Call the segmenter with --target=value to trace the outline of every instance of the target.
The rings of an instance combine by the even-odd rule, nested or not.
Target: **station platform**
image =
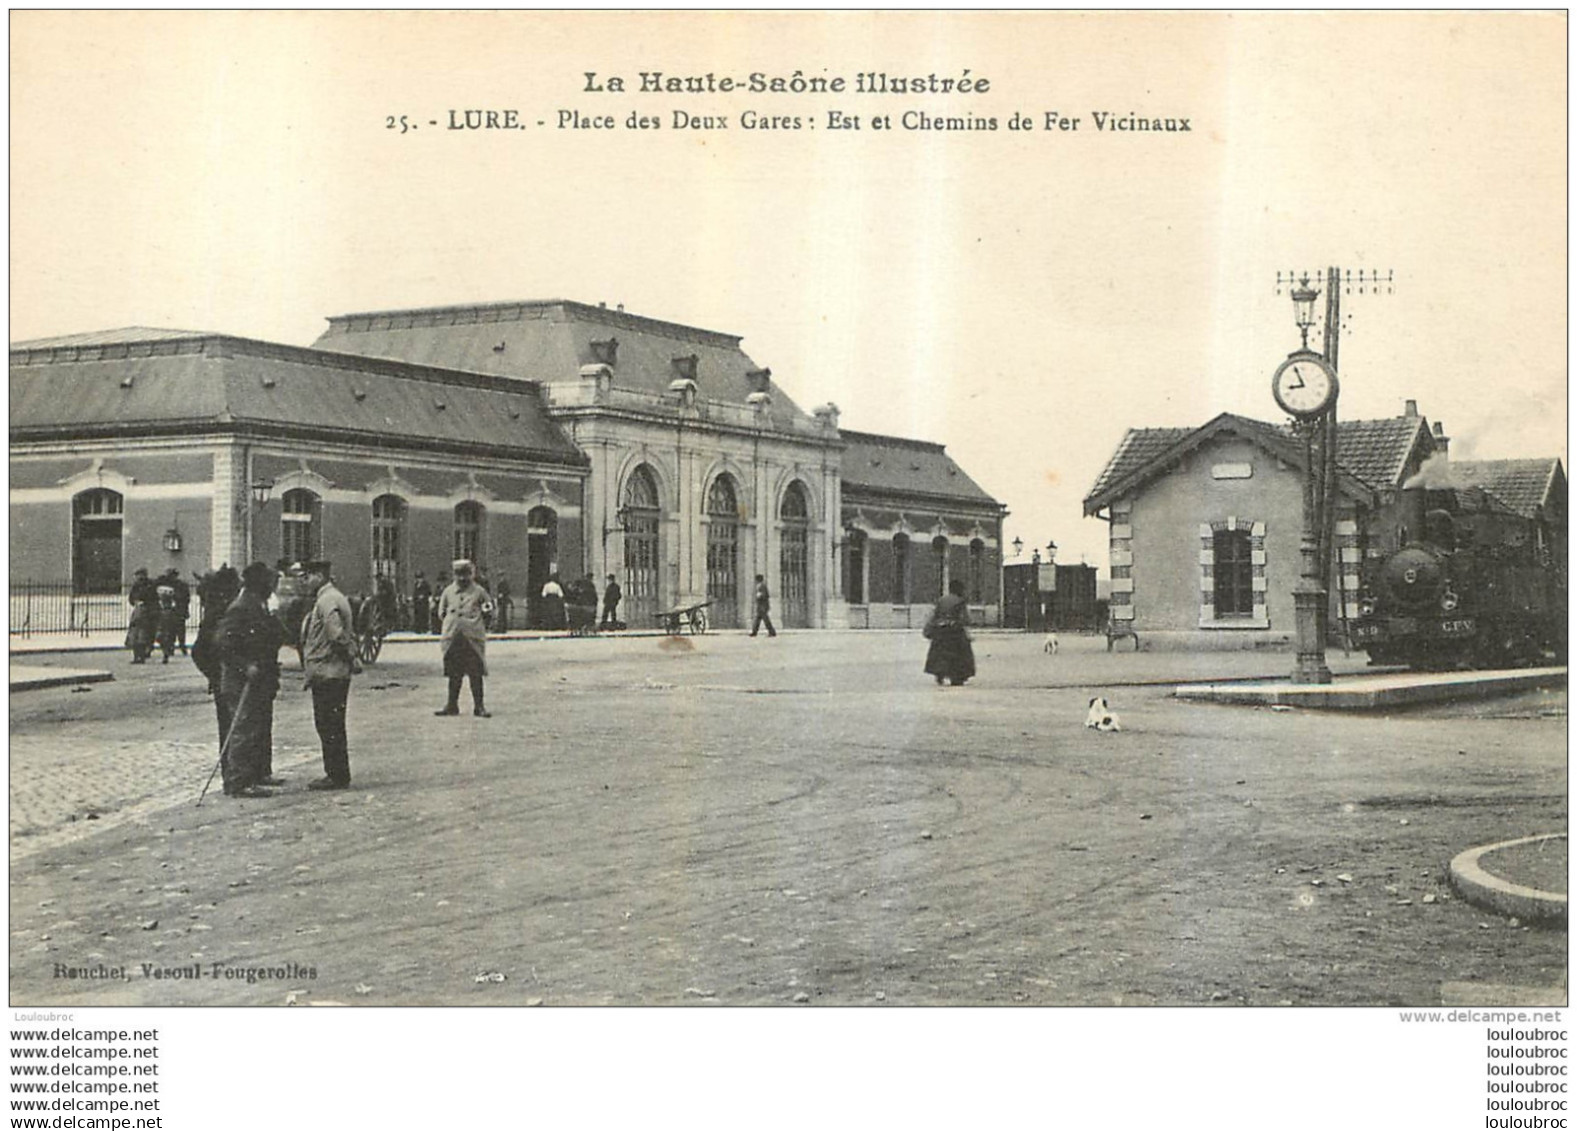
[[[1567,680],[1567,666],[1541,668],[1453,672],[1410,672],[1337,676],[1330,684],[1298,684],[1288,681],[1187,684],[1176,687],[1174,697],[1186,701],[1315,709],[1362,710],[1491,697],[1535,689],[1564,686]]]

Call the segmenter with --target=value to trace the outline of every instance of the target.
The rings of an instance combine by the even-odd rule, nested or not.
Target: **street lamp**
[[[1016,537],[1012,540],[1013,554],[1014,558],[1019,557],[1022,551],[1023,545],[1022,537]]]
[[[1313,307],[1319,292],[1311,284],[1305,275],[1291,291],[1291,295],[1295,309],[1295,321],[1302,335],[1302,348],[1308,349],[1308,336],[1314,321]]]
[[[250,481],[246,498],[246,564],[249,564],[253,556],[255,541],[255,514],[267,503],[274,485],[273,479],[257,478]]]

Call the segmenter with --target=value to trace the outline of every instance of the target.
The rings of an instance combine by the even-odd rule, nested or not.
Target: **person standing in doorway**
[[[558,630],[566,627],[565,594],[557,573],[553,572],[543,586],[540,592],[542,628],[550,630]]]
[[[278,653],[285,639],[279,620],[268,611],[267,602],[277,583],[278,573],[263,562],[253,562],[242,573],[242,591],[227,609],[220,624],[219,646],[222,663],[221,690],[231,721],[231,731],[222,766],[225,795],[233,797],[266,797],[272,795],[262,786],[282,784],[272,774],[272,728],[274,700],[279,684]]]
[[[454,561],[455,580],[442,592],[437,604],[437,613],[442,621],[441,647],[444,659],[444,672],[448,680],[448,696],[446,705],[434,714],[441,716],[457,716],[459,695],[462,682],[469,678],[474,716],[482,718],[491,717],[484,704],[483,680],[486,674],[485,656],[487,632],[494,614],[494,606],[488,593],[473,581],[474,568],[468,560]]]
[[[310,790],[342,790],[348,788],[351,780],[346,727],[348,696],[355,666],[355,642],[352,612],[348,601],[332,580],[330,564],[324,560],[304,563],[306,590],[313,595],[313,604],[301,628],[301,635],[306,684],[313,697],[314,723],[321,742],[324,777],[307,784]]]
[[[430,604],[432,596],[432,588],[422,571],[416,571],[412,594],[412,611],[411,630],[418,633],[426,633],[430,626]]]
[[[770,637],[775,637],[777,634],[770,618],[770,592],[762,574],[756,574],[755,578],[754,593],[754,621],[749,635],[753,637],[757,635],[759,629],[764,624]]]
[[[610,573],[606,577],[606,585],[603,597],[603,610],[601,622],[601,627],[605,629],[615,629],[620,627],[617,617],[618,607],[622,598],[622,591],[616,580],[615,575]]]
[[[505,633],[510,632],[510,623],[513,606],[512,592],[507,576],[501,575],[494,591],[498,613],[498,631]]]

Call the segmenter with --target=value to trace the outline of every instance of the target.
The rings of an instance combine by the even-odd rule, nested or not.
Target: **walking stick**
[[[242,708],[253,685],[252,680],[248,679],[244,685],[235,710],[233,714],[229,731],[221,747],[219,757],[198,799],[196,805],[200,805],[212,783],[213,778],[218,772],[223,762],[224,757],[230,746],[237,729],[237,725],[242,715]]]

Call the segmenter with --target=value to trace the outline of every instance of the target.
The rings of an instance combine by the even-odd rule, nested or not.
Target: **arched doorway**
[[[557,516],[553,508],[539,506],[532,509],[527,516],[528,538],[527,554],[526,603],[527,624],[534,628],[542,627],[541,606],[541,592],[555,568],[557,556]]]
[[[634,469],[625,485],[623,504],[625,509],[624,538],[625,581],[622,587],[626,621],[635,627],[650,627],[660,609],[660,548],[659,539],[660,505],[655,478],[648,467],[642,465]]]
[[[79,494],[74,501],[73,568],[72,575],[74,591],[79,594],[119,594],[122,586],[122,565],[123,495],[106,488],[95,488]]]
[[[809,628],[808,575],[808,552],[809,518],[807,498],[802,484],[796,481],[789,484],[780,506],[781,535],[780,574],[782,621],[784,627]]]
[[[708,517],[707,536],[707,597],[712,601],[708,614],[713,625],[722,628],[736,628],[740,626],[739,610],[738,557],[739,510],[733,478],[725,474],[716,479],[707,493],[706,512]]]

